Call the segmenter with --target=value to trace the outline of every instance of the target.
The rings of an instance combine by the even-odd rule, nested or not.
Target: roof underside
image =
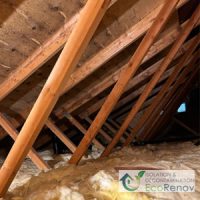
[[[5,113],[16,129],[22,126],[32,106],[36,100],[56,61],[62,48],[73,28],[80,11],[86,2],[83,0],[39,0],[35,1],[29,0],[0,0],[0,7],[1,8],[0,17],[0,112]],[[89,117],[93,118],[101,107],[105,99],[118,79],[120,74],[137,48],[144,35],[152,24],[162,3],[163,5],[164,0],[125,0],[112,1],[113,2],[104,17],[72,76],[52,114],[55,123],[58,123],[64,118],[63,109],[70,114],[81,121]],[[172,15],[164,29],[144,59],[136,74],[130,82],[120,100],[111,113],[109,119],[123,121],[129,111],[142,92],[152,76],[176,39],[184,24],[189,18],[196,7],[196,1],[182,1],[184,6],[179,9]],[[193,33],[180,49],[178,53],[142,107],[135,120],[139,117],[150,104],[155,96],[159,91],[165,81],[170,75],[178,62],[196,36],[195,28]],[[0,128],[0,139],[6,135],[4,130]],[[60,125],[60,129],[64,130],[69,127]]]

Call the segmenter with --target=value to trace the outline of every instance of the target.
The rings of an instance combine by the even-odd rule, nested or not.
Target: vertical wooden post
[[[176,67],[172,74],[168,79],[156,97],[152,103],[146,111],[135,127],[133,128],[132,132],[126,140],[126,141],[123,146],[125,146],[129,145],[135,136],[137,132],[141,129],[143,125],[152,113],[160,101],[168,91],[171,85],[176,79],[177,76],[181,71],[184,67],[185,62],[189,60],[191,55],[198,45],[200,40],[199,36],[198,38],[197,36],[196,38],[191,44],[189,48],[181,59],[179,63]]]
[[[5,161],[0,171],[0,197],[4,196],[8,188],[16,174],[23,160],[27,154],[38,135],[49,115],[57,101],[71,73],[76,66],[83,52],[87,46],[98,25],[102,18],[108,6],[109,6],[110,0],[88,0],[80,15],[80,17],[66,44],[55,65],[45,85],[32,109],[17,139]]]
[[[166,1],[166,3],[163,7],[152,26],[135,52],[129,63],[127,67],[122,73],[119,78],[119,79],[110,94],[107,98],[99,112],[88,130],[86,134],[77,148],[77,149],[69,161],[69,163],[76,164],[78,163],[87,150],[91,142],[96,135],[103,124],[119,99],[124,90],[132,76],[133,76],[139,67],[144,57],[155,40],[160,32],[162,28],[165,24],[167,20],[176,7],[177,3],[178,5],[178,0],[172,0],[170,1]]]
[[[191,31],[193,27],[197,22],[199,18],[200,14],[200,7],[199,5],[190,19],[186,26],[180,34],[178,38],[163,61],[160,68],[158,69],[150,81],[145,88],[143,92],[130,112],[112,141],[107,147],[103,153],[102,152],[102,156],[106,156],[110,153],[121,137],[128,126],[136,115],[147,98],[167,68],[170,64],[174,57],[185,40]]]
[[[0,113],[0,126],[2,126],[2,127],[10,136],[14,141],[16,140],[18,136],[18,132],[15,128],[6,117],[4,114]],[[39,169],[44,170],[50,169],[49,165],[43,160],[33,148],[32,147],[28,154],[28,156]]]

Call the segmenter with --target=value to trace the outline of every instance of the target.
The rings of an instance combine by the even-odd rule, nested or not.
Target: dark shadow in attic
[[[200,115],[200,89],[198,83],[190,92],[187,96],[183,102],[179,107],[177,111],[171,119],[168,124],[164,125],[166,126],[162,128],[163,131],[156,134],[156,138],[155,136],[151,141],[139,143],[134,143],[134,145],[141,145],[158,143],[169,142],[193,141],[198,145],[200,145],[200,121],[199,123]]]

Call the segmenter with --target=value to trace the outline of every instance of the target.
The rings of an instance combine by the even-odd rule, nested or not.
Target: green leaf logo
[[[138,174],[139,177],[142,178],[145,172],[146,171],[140,171]]]

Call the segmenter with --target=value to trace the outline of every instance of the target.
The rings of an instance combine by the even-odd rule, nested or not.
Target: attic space
[[[198,0],[53,0],[0,0],[0,200],[191,200],[200,200],[200,58],[200,5]]]

